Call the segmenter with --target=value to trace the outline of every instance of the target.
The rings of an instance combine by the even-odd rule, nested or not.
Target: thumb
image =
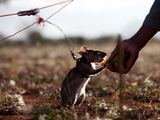
[[[106,65],[107,69],[110,69],[112,71],[116,71],[113,69],[115,69],[113,61],[116,57],[118,54],[118,50],[117,52],[116,48],[111,52],[113,53],[110,53],[108,58],[106,62],[107,64]]]
[[[110,52],[108,59],[107,58],[108,63],[110,61],[112,61],[112,59],[114,59],[118,54],[117,49],[116,51],[116,47],[112,52],[111,54]]]

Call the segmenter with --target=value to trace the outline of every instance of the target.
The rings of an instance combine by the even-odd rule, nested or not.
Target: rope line
[[[70,1],[72,2],[74,0],[68,0],[64,1],[52,4],[47,6],[37,8],[40,10],[52,7],[58,5],[63,4]]]
[[[62,31],[61,27],[56,24],[53,23],[49,21],[46,21],[46,22],[55,27],[59,30],[60,30],[63,35],[64,35],[66,43],[70,51],[73,58],[75,58],[73,51],[74,51],[74,46],[72,42],[67,36],[63,30]]]
[[[74,46],[72,42],[67,36],[63,30],[62,31],[61,27],[49,21],[48,20],[52,17],[58,13],[68,5],[72,2],[74,1],[72,0],[66,0],[68,1],[64,1],[57,3],[56,3],[46,6],[42,7],[29,10],[24,11],[20,11],[16,13],[8,14],[0,15],[0,17],[4,17],[16,15],[21,16],[36,16],[38,17],[38,21],[34,22],[28,26],[18,31],[13,34],[1,39],[0,40],[1,41],[3,41],[15,36],[16,35],[25,30],[31,27],[37,23],[39,24],[43,23],[47,23],[55,27],[59,30],[60,30],[63,35],[64,35],[65,39],[65,41],[73,58],[75,61],[76,59],[76,55],[75,57],[73,50],[74,52]],[[66,4],[53,13],[48,17],[45,19],[42,18],[37,15],[40,11],[40,10],[55,6],[55,5],[64,4],[65,2]]]
[[[0,17],[5,17],[17,15],[17,13],[12,13],[10,14],[6,14],[0,15]]]
[[[24,11],[20,11],[15,13],[6,14],[0,15],[0,17],[6,17],[18,15],[19,16],[28,16],[33,15],[33,16],[38,14],[40,11],[40,10],[52,7],[58,5],[63,4],[67,2],[69,2],[69,3],[73,1],[74,0],[67,0],[65,1],[64,1],[56,3],[42,7],[37,8],[29,10]]]
[[[37,21],[24,28],[20,30],[15,33],[4,38],[0,39],[0,41],[3,41],[15,36],[16,35],[25,30],[31,27],[35,24],[38,23]],[[70,3],[68,3],[56,11],[48,17],[43,21],[44,23],[49,19],[55,15],[63,9],[73,1],[74,0],[69,0],[68,2]],[[32,10],[24,11],[22,11],[19,13],[21,17],[22,16],[25,14],[25,15],[29,15],[32,13],[36,15],[35,13],[39,11],[36,11],[39,9],[34,9],[31,11]],[[8,16],[12,14],[7,14],[5,15],[1,15],[4,16]],[[41,8],[40,9],[45,9],[47,6],[44,8],[45,7]],[[52,5],[53,7],[55,4],[53,4]],[[64,4],[66,1],[63,2]],[[62,1],[61,3],[59,4],[62,4]],[[51,5],[50,6],[47,7],[51,7]],[[30,14],[30,11],[32,12]],[[56,4],[57,5],[58,5],[58,3]],[[13,13],[12,15],[14,15]]]
[[[31,27],[38,22],[35,22],[26,27],[20,30],[15,33],[4,38],[0,39],[0,41],[3,41],[15,36],[16,35],[25,30]]]
[[[45,21],[49,20],[49,19],[58,13],[63,9],[70,4],[73,0],[70,1],[70,2],[66,4],[55,12],[48,17],[47,17]]]

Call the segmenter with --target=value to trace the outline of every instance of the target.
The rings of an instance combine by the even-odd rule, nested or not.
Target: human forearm
[[[133,43],[132,47],[134,44],[134,48],[135,47],[139,50],[141,50],[146,44],[160,29],[160,0],[155,0],[149,12],[144,21],[142,26],[139,30],[134,36],[129,39],[129,40],[131,43],[132,45]]]
[[[136,34],[129,39],[131,44],[137,48],[139,50],[141,50],[146,44],[158,31],[157,29],[154,29],[147,26],[142,26]]]
[[[107,67],[109,69],[114,72],[125,73],[129,72],[132,67],[135,63],[138,57],[140,51],[154,35],[159,31],[160,31],[160,0],[155,0],[149,13],[146,17],[142,26],[137,33],[127,40],[125,40],[119,43],[115,49],[112,52],[108,59],[112,64],[108,64]],[[117,61],[115,59],[116,57],[121,55],[121,52],[118,50],[123,50],[124,56],[123,62],[121,64],[124,69],[124,71],[122,71],[117,67],[116,63]],[[125,57],[126,56],[128,57]]]

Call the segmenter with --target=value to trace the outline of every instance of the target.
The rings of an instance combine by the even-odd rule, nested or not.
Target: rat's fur
[[[84,47],[82,49],[82,46],[79,52],[81,55],[82,56],[78,59],[77,60],[76,67],[72,68],[67,75],[62,84],[61,91],[61,93],[62,101],[61,101],[63,106],[70,106],[74,107],[74,105],[79,103],[81,104],[85,98],[85,90],[86,86],[90,79],[90,76],[98,73],[106,66],[99,63],[102,62],[104,59],[106,55],[106,53],[94,50],[90,50]],[[78,99],[81,97],[82,97],[82,99]]]

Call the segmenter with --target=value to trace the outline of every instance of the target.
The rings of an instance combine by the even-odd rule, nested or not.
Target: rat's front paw
[[[106,66],[108,59],[108,55],[106,55],[100,63],[102,66]]]

